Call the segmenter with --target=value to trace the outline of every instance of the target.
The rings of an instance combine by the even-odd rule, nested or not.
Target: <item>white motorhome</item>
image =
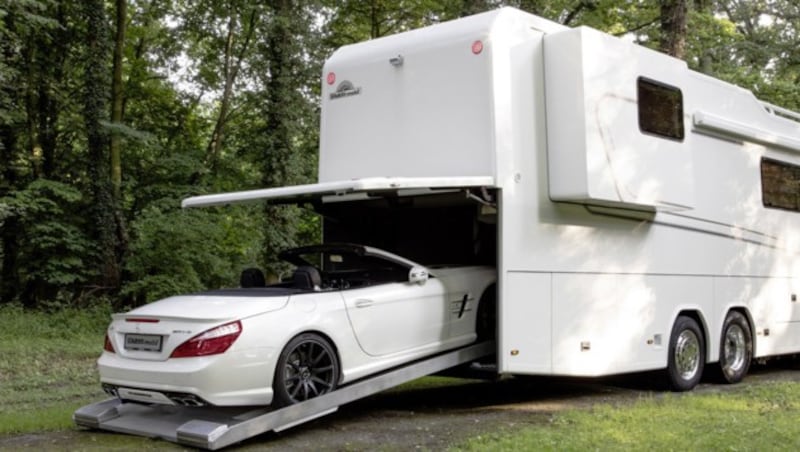
[[[322,77],[322,110],[318,184],[195,197],[184,201],[185,208],[253,200],[307,203],[324,216],[324,240],[353,242],[379,247],[426,264],[482,263],[497,268],[497,370],[505,374],[596,376],[666,368],[671,386],[682,391],[697,385],[706,363],[720,363],[727,382],[740,381],[753,358],[800,352],[800,123],[800,115],[759,101],[748,91],[688,69],[687,63],[586,27],[572,29],[508,8],[341,48],[326,63]]]

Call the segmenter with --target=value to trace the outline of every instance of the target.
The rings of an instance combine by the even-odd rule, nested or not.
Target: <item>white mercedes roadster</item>
[[[399,256],[364,245],[328,244],[286,250],[280,256],[297,267],[290,280],[267,286],[259,271],[249,270],[242,274],[242,287],[171,297],[113,316],[98,365],[104,391],[126,401],[194,406],[269,405],[282,406],[304,401],[371,374],[494,335],[495,287],[496,272],[493,268],[474,266],[449,267],[445,266],[424,267]]]

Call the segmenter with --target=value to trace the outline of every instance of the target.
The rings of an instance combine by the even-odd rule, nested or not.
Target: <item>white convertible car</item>
[[[462,346],[494,334],[495,269],[488,267],[471,266],[427,268],[393,254],[372,247],[344,244],[326,244],[283,251],[281,258],[297,266],[291,280],[265,287],[258,271],[243,272],[242,287],[170,297],[113,317],[98,364],[102,385],[106,392],[127,401],[195,406],[208,405],[289,405],[332,391],[339,385],[436,353]]]

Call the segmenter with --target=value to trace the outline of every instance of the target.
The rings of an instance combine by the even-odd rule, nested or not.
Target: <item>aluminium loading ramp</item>
[[[73,419],[77,426],[162,439],[193,447],[214,450],[228,446],[269,431],[279,432],[336,411],[342,405],[374,394],[409,381],[467,363],[495,353],[495,343],[490,341],[473,345],[420,360],[341,387],[331,393],[279,409],[260,407],[190,407],[128,403],[115,398],[82,407],[73,414]]]

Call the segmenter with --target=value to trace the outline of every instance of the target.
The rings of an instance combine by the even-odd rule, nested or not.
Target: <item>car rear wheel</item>
[[[340,366],[334,348],[326,339],[315,333],[304,333],[293,338],[284,348],[280,355],[276,369],[273,387],[274,393],[274,405],[285,406],[301,402],[331,392],[337,387],[340,373]]]
[[[496,297],[496,286],[490,286],[484,293],[479,301],[476,319],[476,327],[477,341],[480,342],[490,340],[496,340],[497,330],[496,326],[497,322],[496,312],[497,308]]]

